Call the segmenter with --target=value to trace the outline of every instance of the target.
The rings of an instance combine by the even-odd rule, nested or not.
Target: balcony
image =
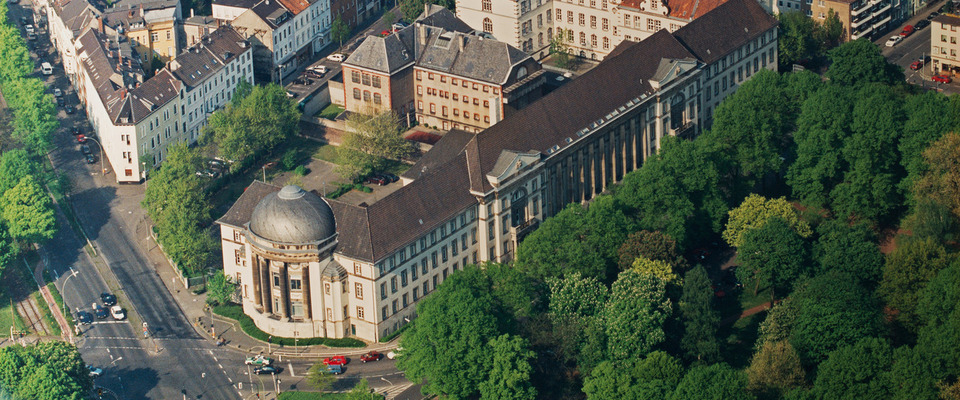
[[[539,226],[540,220],[536,218],[532,218],[515,227],[510,227],[510,232],[516,239],[517,243],[521,242],[523,238],[534,230]]]
[[[686,139],[694,139],[696,132],[696,124],[692,121],[688,121],[680,127],[674,128],[675,135],[681,138]]]

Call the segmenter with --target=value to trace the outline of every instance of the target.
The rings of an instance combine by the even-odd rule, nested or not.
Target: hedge
[[[413,325],[408,323],[404,325],[397,330],[390,334],[380,339],[380,342],[383,343],[389,342],[402,333],[410,326]]]
[[[278,344],[282,346],[290,346],[301,345],[305,346],[322,345],[333,347],[361,348],[366,346],[365,342],[352,338],[344,338],[340,339],[332,338],[304,338],[272,337],[258,328],[250,317],[243,313],[241,306],[233,304],[213,307],[213,311],[218,315],[238,321],[242,330],[248,335],[256,339],[274,344]]]

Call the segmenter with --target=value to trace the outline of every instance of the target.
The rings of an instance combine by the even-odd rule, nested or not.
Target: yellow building
[[[179,1],[158,1],[108,9],[104,16],[104,27],[110,31],[106,33],[126,36],[139,54],[144,64],[149,66],[154,55],[158,56],[162,62],[166,62],[176,57],[179,52],[179,45],[180,41],[177,24],[179,17]]]

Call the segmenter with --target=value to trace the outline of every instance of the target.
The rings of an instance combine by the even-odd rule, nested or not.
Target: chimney
[[[425,2],[424,5],[424,16],[429,16],[430,14],[431,3],[429,2]]]
[[[121,100],[125,100],[126,94],[127,94],[127,90],[126,89],[122,89],[121,92]]]
[[[140,6],[139,9],[139,14],[142,19],[144,16],[144,10],[143,6]]]
[[[102,35],[104,32],[104,26],[103,17],[101,16],[102,17],[98,17],[98,18],[99,29]]]
[[[458,44],[459,42],[459,51],[462,52],[464,51],[464,48],[466,44],[467,38],[467,36],[462,34],[460,34]]]
[[[427,36],[427,30],[425,25],[421,23],[417,22],[417,26],[419,34],[419,44],[422,46],[426,46]]]
[[[192,19],[195,15],[195,12],[193,8],[191,8],[190,11],[190,16]]]

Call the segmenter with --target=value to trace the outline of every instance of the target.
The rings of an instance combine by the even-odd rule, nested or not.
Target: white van
[[[53,68],[51,64],[47,62],[43,62],[41,65],[41,71],[43,75],[52,75],[53,71]]]

